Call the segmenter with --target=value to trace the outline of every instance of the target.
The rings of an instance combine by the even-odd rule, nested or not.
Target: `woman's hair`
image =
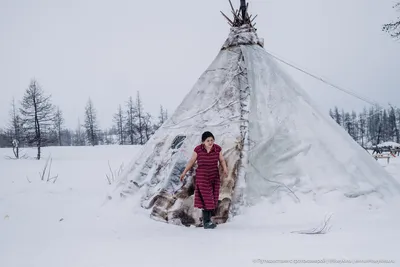
[[[212,133],[208,131],[207,131],[203,133],[202,136],[202,142],[204,142],[207,138],[212,137],[215,141],[215,139]]]

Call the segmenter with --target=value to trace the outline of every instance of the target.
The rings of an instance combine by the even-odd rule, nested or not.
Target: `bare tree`
[[[154,132],[154,127],[151,122],[152,116],[144,110],[142,101],[140,95],[139,90],[135,101],[130,97],[127,103],[127,114],[125,126],[125,131],[130,140],[131,145],[137,144],[144,145],[150,137]]]
[[[124,127],[125,119],[123,113],[123,111],[121,106],[120,104],[118,110],[116,114],[114,114],[114,121],[116,125],[117,133],[119,137],[119,144],[122,145],[125,143],[125,136]]]
[[[164,109],[162,105],[160,105],[160,112],[158,118],[158,123],[157,123],[153,126],[154,130],[155,131],[159,129],[162,125],[168,118],[167,119],[168,114],[167,116],[167,110]]]
[[[145,114],[140,96],[139,91],[137,93],[136,102],[137,120],[136,129],[139,135],[139,144],[142,145],[145,143],[144,129],[144,120]]]
[[[98,129],[97,116],[96,111],[90,98],[89,99],[85,108],[85,121],[84,126],[86,130],[86,136],[89,142],[92,146],[94,146],[98,144]]]
[[[357,113],[353,110],[351,114],[351,119],[350,117],[351,125],[351,130],[350,134],[353,138],[354,140],[358,140],[359,136],[359,128],[358,124]]]
[[[397,125],[397,121],[395,108],[391,106],[390,107],[388,118],[388,137],[391,141],[398,142],[400,141],[399,139],[400,139],[399,131]]]
[[[161,104],[160,107],[160,113],[158,119],[159,117],[159,125],[161,126],[167,119],[167,110],[164,110],[163,106]]]
[[[367,118],[367,112],[366,108],[364,108],[362,113],[359,114],[359,120],[358,125],[359,123],[360,133],[361,145],[363,148],[365,144],[364,141],[367,128],[367,121],[366,116]]]
[[[382,30],[390,34],[391,37],[396,39],[399,38],[400,38],[400,16],[396,19],[397,20],[390,23],[386,24],[383,25]],[[399,11],[400,11],[400,2],[399,2],[392,7],[395,8]]]
[[[55,113],[54,121],[54,125],[57,133],[57,137],[59,145],[60,146],[62,146],[62,133],[64,122],[64,120],[62,112],[58,106],[57,109]]]
[[[9,140],[8,136],[7,135],[4,131],[5,130],[0,129],[0,148],[5,147],[10,147]]]
[[[62,145],[65,146],[72,146],[73,144],[73,131],[69,129],[64,128],[61,132],[62,141]]]
[[[153,126],[151,120],[152,118],[151,114],[147,113],[146,114],[143,118],[143,125],[145,140],[146,143],[154,133]]]
[[[335,106],[334,111],[334,118],[337,123],[337,124],[342,125],[342,118],[340,112],[339,114],[339,110],[337,106]]]
[[[78,124],[73,137],[73,145],[76,146],[84,146],[85,144],[85,138],[81,123],[80,124],[80,120],[78,117]]]
[[[33,79],[30,84],[25,93],[22,101],[20,111],[23,118],[23,125],[27,140],[28,144],[35,144],[38,150],[37,159],[39,160],[41,156],[41,148],[44,144],[46,140],[43,134],[43,129],[47,127],[53,123],[54,117],[54,108],[50,101],[51,96],[45,96],[43,91],[37,81]]]
[[[128,134],[130,141],[131,145],[135,144],[135,124],[136,110],[135,105],[133,101],[132,97],[130,97],[127,103],[127,115],[125,129],[126,127],[126,133]]]
[[[7,130],[10,134],[11,140],[12,140],[13,152],[16,159],[19,159],[19,147],[21,143],[22,139],[22,127],[23,127],[21,118],[18,111],[16,107],[14,97],[12,101],[12,106],[10,112],[10,119],[9,126]]]

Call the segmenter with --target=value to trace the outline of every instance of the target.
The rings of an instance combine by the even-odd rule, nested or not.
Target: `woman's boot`
[[[216,227],[216,223],[215,225],[211,220],[211,211],[209,210],[203,210],[203,225],[204,229],[212,229]]]

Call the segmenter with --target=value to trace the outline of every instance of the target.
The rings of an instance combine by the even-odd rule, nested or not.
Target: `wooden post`
[[[246,15],[247,11],[246,8],[247,10],[246,0],[241,0],[240,11],[241,9],[242,15],[242,20],[245,21],[246,21]]]

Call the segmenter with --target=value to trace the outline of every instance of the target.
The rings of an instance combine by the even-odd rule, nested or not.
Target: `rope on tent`
[[[308,75],[320,81],[333,87],[350,95],[356,98],[374,106],[380,106],[378,103],[368,99],[368,98],[358,95],[356,93],[349,90],[347,90],[336,85],[326,80],[311,73],[286,61],[278,57],[267,51],[266,52],[274,58],[283,63],[291,67]]]
[[[379,113],[384,109],[383,105],[381,105],[378,103],[368,99],[368,98],[361,96],[356,93],[346,89],[340,87],[326,80],[311,73],[284,60],[274,55],[270,52],[266,51],[269,55],[281,62],[289,66],[322,82],[350,95],[354,97],[367,103],[377,107],[377,111],[371,115],[370,115],[364,118],[367,119],[374,116]]]
[[[359,95],[354,92],[347,90],[336,85],[330,82],[307,71],[306,71],[302,68],[298,67],[293,64],[289,63],[286,61],[274,55],[270,52],[266,51],[268,54],[277,60],[301,72],[312,77],[313,78],[333,87],[334,88],[346,93],[356,98],[374,106],[378,109],[371,115],[365,117],[365,119],[369,119],[369,118],[381,113],[382,110],[384,110],[384,107],[378,103],[368,99],[368,98]],[[382,122],[379,119],[379,127]],[[388,105],[392,108],[393,108],[390,104]]]

